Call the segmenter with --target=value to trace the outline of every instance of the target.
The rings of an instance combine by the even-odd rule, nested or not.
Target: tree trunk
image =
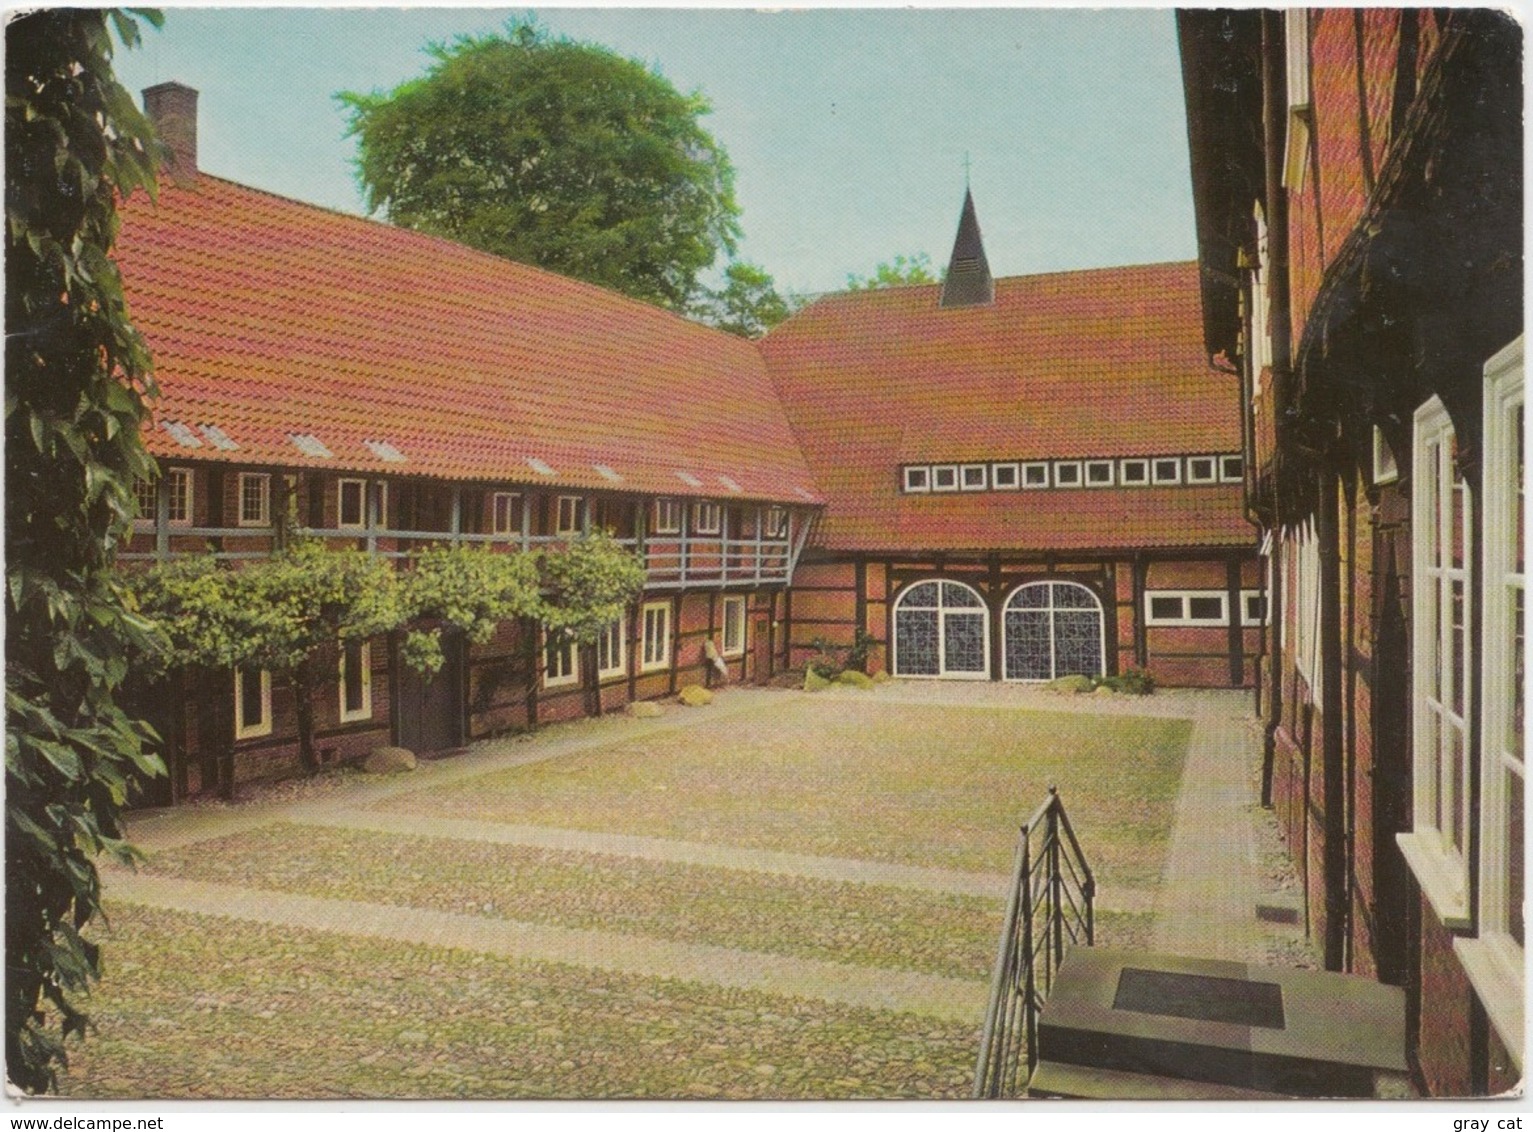
[[[208,691],[207,701],[211,703],[215,732],[217,792],[223,800],[233,800],[235,765],[234,757],[235,727],[233,698],[224,687],[226,671],[205,673],[205,685]]]
[[[313,673],[310,661],[306,659],[294,669],[291,679],[295,700],[295,710],[298,732],[301,764],[306,773],[312,775],[318,773],[319,765],[314,746],[314,714],[312,696]]]

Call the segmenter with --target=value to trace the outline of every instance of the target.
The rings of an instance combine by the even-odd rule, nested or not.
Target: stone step
[[[1371,1097],[1405,1072],[1404,991],[1362,978],[1333,973],[1257,966],[1238,962],[1099,948],[1077,948],[1069,954],[1057,976],[1039,1023],[1039,1060],[1302,1097]]]
[[[1221,1084],[1133,1072],[1044,1061],[1037,1065],[1029,1082],[1028,1096],[1038,1098],[1071,1099],[1170,1101],[1180,1100],[1219,1100],[1236,1101],[1293,1099],[1290,1095],[1262,1091]]]

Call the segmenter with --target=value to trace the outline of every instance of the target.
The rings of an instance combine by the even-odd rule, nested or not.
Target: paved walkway
[[[1008,877],[629,835],[392,814],[365,808],[392,795],[461,781],[631,737],[641,728],[656,732],[720,723],[730,716],[781,709],[790,692],[732,688],[705,711],[670,710],[657,721],[615,717],[555,727],[525,739],[482,745],[455,759],[423,763],[415,773],[388,780],[349,778],[295,798],[232,806],[197,805],[135,817],[129,835],[149,853],[281,822],[596,853],[969,896],[1004,897]],[[977,1023],[987,991],[985,983],[631,935],[304,896],[139,874],[104,868],[108,898],[164,908],[416,943],[448,945],[501,956],[576,964],[648,976],[678,978]],[[869,692],[838,688],[821,695],[875,697],[906,703],[1186,717],[1195,721],[1164,881],[1156,891],[1106,891],[1099,905],[1105,910],[1155,911],[1154,949],[1261,962],[1273,954],[1272,924],[1257,920],[1257,904],[1276,900],[1259,865],[1260,813],[1253,805],[1252,769],[1259,750],[1245,694],[1171,692],[1147,698],[1065,696],[1009,686],[896,682]]]

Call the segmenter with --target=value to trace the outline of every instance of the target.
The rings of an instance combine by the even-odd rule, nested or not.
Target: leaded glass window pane
[[[1041,609],[1047,607],[1049,597],[1047,584],[1042,584],[1026,585],[1014,593],[1009,603],[1009,608],[1018,609]]]
[[[1005,613],[1005,677],[1012,680],[1047,680],[1052,678],[1049,630],[1049,615],[1046,611],[1010,609]]]
[[[983,672],[986,668],[985,643],[985,618],[983,614],[949,613],[944,616],[943,634],[945,669],[950,672]]]
[[[938,644],[938,628],[939,614],[934,610],[916,610],[901,608],[895,615],[896,649],[899,675],[940,675],[940,660]]]
[[[983,608],[983,602],[973,591],[964,586],[953,583],[942,583],[942,604],[948,608]]]
[[[1100,673],[1101,651],[1101,616],[1094,611],[1055,611],[1054,619],[1055,676],[1082,674],[1095,675]]]
[[[1052,588],[1053,603],[1058,608],[1087,609],[1094,610],[1098,607],[1095,597],[1084,587],[1071,584],[1054,584]]]
[[[937,582],[925,582],[910,588],[902,598],[899,605],[903,608],[912,608],[916,607],[931,608],[937,608],[939,588]]]

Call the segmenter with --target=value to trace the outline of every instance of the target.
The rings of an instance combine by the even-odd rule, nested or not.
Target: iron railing
[[[1038,1061],[1038,1018],[1069,944],[1093,944],[1094,879],[1055,787],[1050,786],[1047,799],[1021,828],[975,1077],[973,1097],[985,1099],[1021,1096]]]

